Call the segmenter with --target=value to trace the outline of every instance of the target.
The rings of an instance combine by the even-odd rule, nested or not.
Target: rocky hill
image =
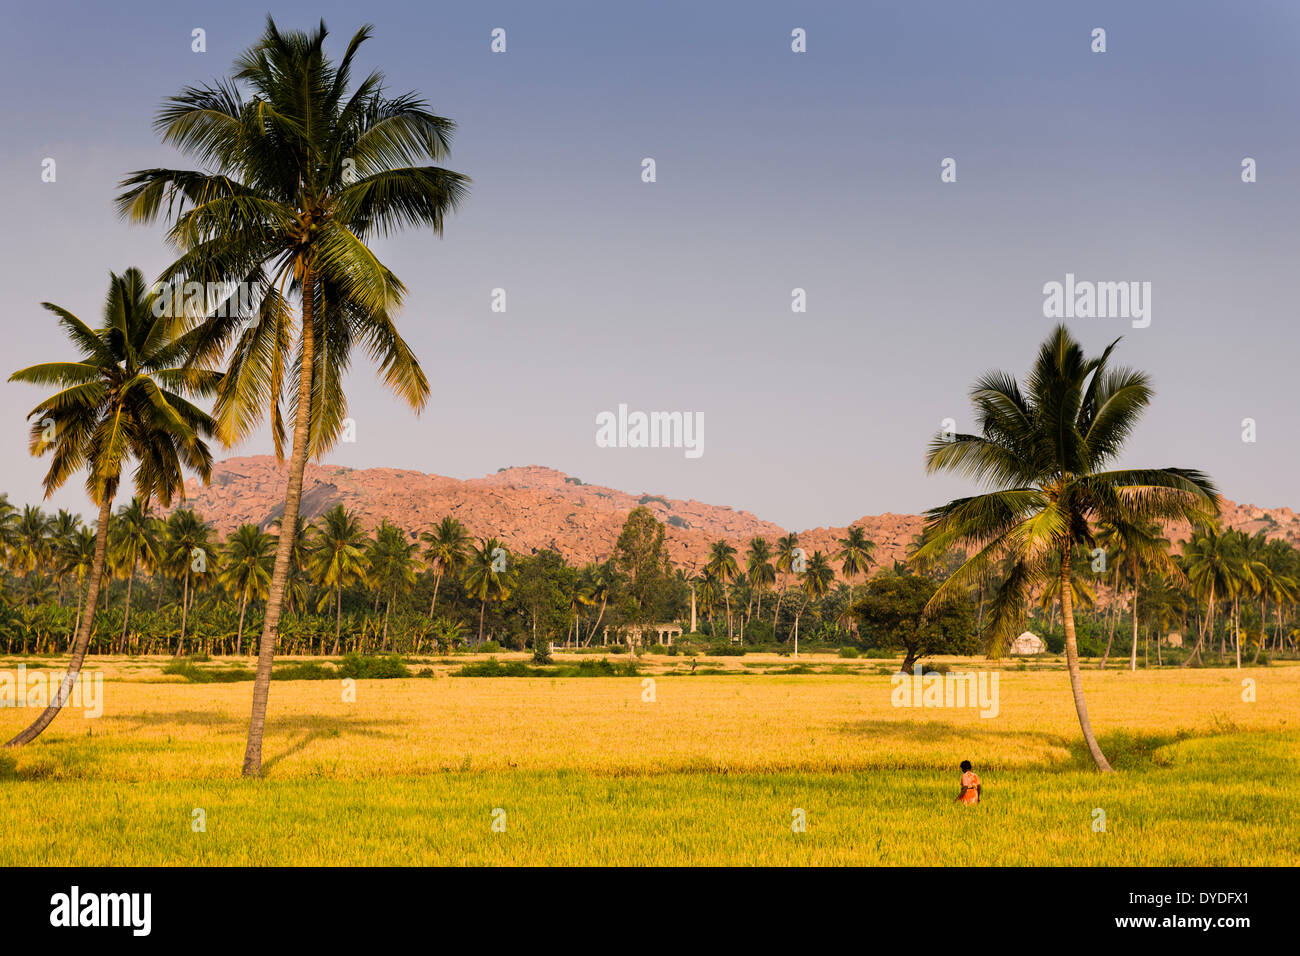
[[[368,529],[386,518],[414,535],[433,526],[446,514],[458,518],[475,537],[498,536],[510,549],[524,553],[550,547],[575,564],[609,557],[627,513],[643,504],[667,525],[666,540],[674,562],[689,569],[705,563],[709,542],[725,537],[742,551],[748,539],[759,534],[773,542],[788,530],[746,512],[692,500],[684,501],[648,493],[637,494],[584,483],[577,478],[543,466],[509,467],[489,476],[465,481],[421,472],[381,468],[355,469],[326,465],[308,465],[304,482],[303,513],[309,521],[340,502],[357,513]],[[204,487],[192,479],[187,485],[187,503],[225,534],[243,522],[267,526],[281,514],[287,471],[269,455],[229,459],[214,466],[210,486]],[[876,543],[876,562],[884,564],[903,558],[913,537],[922,531],[921,515],[884,514],[854,519]],[[1300,518],[1288,508],[1270,509],[1224,502],[1224,524],[1251,532],[1261,530],[1300,545]],[[801,545],[809,551],[835,552],[844,527],[799,530]],[[1167,531],[1175,541],[1187,536],[1186,526],[1171,525]]]

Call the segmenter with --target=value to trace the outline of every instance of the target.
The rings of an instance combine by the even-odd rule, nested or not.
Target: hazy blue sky
[[[969,427],[968,385],[994,366],[1022,374],[1052,323],[1043,316],[1043,284],[1074,272],[1080,279],[1152,282],[1152,324],[1137,330],[1121,319],[1076,319],[1070,325],[1092,351],[1124,333],[1119,358],[1153,373],[1158,398],[1132,443],[1129,463],[1203,467],[1235,500],[1298,507],[1296,226],[1300,215],[1300,5],[1293,3],[817,3],[533,3],[275,3],[269,10],[285,28],[329,24],[336,53],[362,21],[376,25],[359,65],[384,68],[392,91],[417,90],[460,127],[449,166],[475,178],[471,199],[440,240],[412,232],[379,244],[380,254],[411,289],[399,322],[434,383],[434,401],[418,420],[387,395],[364,364],[350,378],[357,439],[327,460],[356,467],[384,465],[473,478],[506,465],[545,464],[599,484],[733,505],[793,528],[844,523],[865,513],[918,511],[970,486],[922,472],[923,448],[945,417]],[[117,180],[130,169],[190,163],[159,143],[150,125],[162,97],[221,75],[262,30],[265,4],[224,3],[11,4],[0,41],[6,228],[0,232],[3,370],[66,356],[68,348],[38,302],[50,299],[96,322],[109,272],[138,264],[152,277],[169,262],[162,227],[123,226],[111,206]],[[594,416],[617,407],[704,413],[705,452],[596,448]],[[15,502],[37,501],[44,463],[26,455],[24,415],[41,395],[33,386],[0,383],[0,487]],[[78,481],[54,502],[91,514]],[[1242,157],[1258,160],[1258,183],[1240,182]],[[808,313],[791,314],[792,288],[807,289]],[[957,159],[957,183],[939,182],[942,158]],[[507,289],[508,312],[490,312],[491,289]],[[1092,28],[1107,29],[1107,53],[1090,52]],[[57,159],[57,183],[40,182],[42,158]],[[507,30],[507,53],[489,51],[491,29]],[[792,28],[807,29],[808,52],[791,53]],[[1258,420],[1258,442],[1241,442],[1241,419]],[[192,28],[206,29],[207,53],[191,53]],[[641,182],[642,158],[656,159],[658,182]],[[221,455],[267,452],[266,438]]]

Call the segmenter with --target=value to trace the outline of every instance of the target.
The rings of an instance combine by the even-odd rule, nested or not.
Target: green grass
[[[1013,771],[985,776],[985,801],[975,809],[953,805],[954,776],[925,772],[604,775],[578,772],[456,772],[350,781],[319,779],[134,783],[98,780],[22,780],[0,767],[0,819],[25,822],[6,829],[0,864],[97,865],[131,862],[148,865],[515,864],[586,864],[1186,865],[1291,864],[1300,854],[1300,797],[1294,784],[1295,735],[1268,739],[1233,734],[1156,745],[1125,774],[1103,777],[1087,770]],[[796,807],[806,812],[807,832],[790,829]],[[206,833],[192,830],[196,807],[206,812]],[[492,831],[493,811],[505,811],[505,832]],[[1106,833],[1092,830],[1097,807],[1105,811]]]

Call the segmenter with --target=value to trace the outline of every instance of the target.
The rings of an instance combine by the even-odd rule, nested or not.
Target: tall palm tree
[[[1058,575],[1067,664],[1074,703],[1084,740],[1099,771],[1111,769],[1093,734],[1082,689],[1071,587],[1074,554],[1094,547],[1094,526],[1171,518],[1199,518],[1218,509],[1216,488],[1206,474],[1183,468],[1107,470],[1153,396],[1148,375],[1109,364],[1117,339],[1099,357],[1089,358],[1064,326],[1057,326],[1042,345],[1023,391],[1013,376],[997,371],[981,377],[971,392],[982,433],[935,437],[927,456],[927,471],[959,471],[997,490],[956,500],[928,511],[919,559],[933,558],[957,543],[972,548],[974,552],[939,588],[928,606],[934,607],[962,593],[997,561],[1008,557],[1012,564],[989,608],[988,641],[991,654],[1005,654],[1031,591]]]
[[[299,515],[305,462],[326,452],[340,436],[348,408],[342,382],[354,344],[362,346],[378,364],[382,379],[416,412],[423,408],[429,393],[427,378],[392,322],[406,289],[366,242],[407,226],[427,227],[441,236],[445,218],[467,195],[469,178],[433,164],[447,156],[455,123],[435,114],[414,94],[388,96],[376,71],[350,90],[353,57],[371,34],[369,26],[356,32],[337,65],[324,54],[325,25],[309,33],[280,30],[270,17],[261,40],[239,57],[230,80],[186,89],[166,102],[155,123],[164,140],[197,159],[201,170],[145,169],[124,178],[118,208],[131,220],[150,223],[165,214],[171,221],[169,237],[182,254],[164,278],[205,283],[240,282],[238,305],[206,303],[186,316],[204,332],[204,357],[232,352],[214,411],[221,439],[230,445],[252,434],[270,410],[277,455],[285,458],[284,392],[294,419],[283,520],[293,528]],[[280,536],[261,637],[243,774],[258,777],[272,665],[290,562],[291,539]],[[294,322],[290,302],[300,301],[300,320]],[[287,387],[286,371],[297,378],[296,390]]]
[[[7,559],[17,542],[16,529],[18,513],[14,506],[9,502],[7,494],[0,494],[0,558]]]
[[[583,570],[583,576],[589,583],[589,591],[593,605],[600,602],[596,620],[588,630],[586,639],[582,642],[584,646],[589,645],[600,628],[609,600],[614,591],[616,580],[612,567],[608,563],[587,565]]]
[[[369,580],[378,593],[387,597],[382,634],[382,648],[388,649],[388,628],[392,604],[398,594],[408,593],[416,581],[413,558],[419,546],[407,538],[406,532],[384,519],[376,530],[375,537],[368,547],[369,571]]]
[[[772,563],[772,549],[767,540],[759,535],[750,540],[746,557],[746,574],[757,601],[756,614],[761,616],[761,603],[763,594],[776,582],[776,570]]]
[[[500,559],[506,552],[496,537],[482,540],[481,546],[473,549],[464,580],[467,595],[481,602],[478,636],[478,642],[482,644],[485,607],[487,600],[495,594],[497,600],[507,599],[513,587],[513,575]]]
[[[1135,673],[1139,625],[1138,596],[1143,578],[1152,574],[1172,577],[1175,581],[1183,579],[1182,573],[1170,553],[1170,541],[1161,535],[1159,526],[1148,520],[1134,523],[1102,523],[1097,539],[1108,555],[1108,570],[1113,574],[1117,588],[1125,584],[1130,588],[1130,611],[1132,618],[1132,640],[1130,652],[1130,670]],[[1101,668],[1105,666],[1106,658],[1102,657]]]
[[[274,537],[252,524],[242,524],[227,537],[225,544],[222,567],[219,573],[219,582],[233,595],[237,595],[239,602],[239,617],[235,649],[237,655],[242,653],[242,637],[247,606],[251,598],[265,598],[269,588],[274,552],[276,544]]]
[[[365,533],[358,518],[340,504],[335,506],[321,516],[313,527],[306,562],[307,572],[313,583],[333,594],[336,619],[335,638],[332,653],[339,653],[341,630],[341,591],[362,579],[366,570]]]
[[[93,565],[96,535],[95,531],[80,523],[73,535],[61,542],[54,557],[55,565],[60,574],[73,576],[76,588],[78,613],[73,631],[73,635],[79,632],[84,602],[84,583]]]
[[[729,640],[734,638],[730,602],[730,585],[740,576],[736,558],[736,547],[721,539],[712,543],[709,558],[705,567],[706,572],[714,576],[722,587],[726,608]]]
[[[137,496],[169,504],[174,494],[183,491],[182,465],[209,479],[212,458],[203,438],[212,434],[212,419],[185,398],[211,394],[216,382],[212,373],[185,366],[193,342],[185,337],[173,338],[166,321],[153,313],[154,298],[139,270],[129,269],[120,276],[112,274],[100,329],[92,329],[66,309],[43,302],[81,353],[75,361],[40,364],[14,373],[9,380],[59,386],[61,390],[43,401],[28,415],[32,420],[30,447],[34,455],[51,454],[51,463],[43,482],[47,498],[77,470],[85,467],[87,493],[99,509],[95,548],[86,597],[66,676],[58,695],[31,725],[8,742],[10,746],[26,743],[38,736],[60,711],[79,675],[89,642],[106,560],[111,509],[123,469],[132,461],[136,462],[134,481]]]
[[[124,614],[120,641],[126,645],[135,575],[138,566],[143,564],[147,571],[157,563],[159,556],[159,544],[149,512],[149,503],[136,496],[127,504],[118,509],[117,516],[110,529],[110,549],[114,558],[114,562],[127,579]]]
[[[834,580],[834,570],[828,557],[819,551],[815,551],[808,561],[806,567],[800,578],[800,587],[805,596],[805,600],[796,614],[794,630],[794,657],[798,657],[798,644],[799,624],[802,614],[812,601],[821,599],[829,592]]]
[[[840,562],[840,570],[850,586],[850,601],[852,597],[852,585],[856,577],[867,573],[873,560],[872,556],[876,544],[866,537],[864,528],[857,526],[847,528],[845,537],[838,540],[841,549],[835,556]]]
[[[26,505],[18,517],[15,526],[16,539],[14,569],[22,572],[24,579],[24,606],[29,603],[32,577],[43,568],[47,567],[52,547],[51,533],[53,526],[52,518],[38,506]]]
[[[1207,633],[1212,641],[1217,598],[1231,588],[1229,541],[1214,525],[1203,522],[1195,526],[1190,539],[1184,546],[1181,565],[1188,580],[1193,594],[1197,599],[1206,601],[1205,615],[1197,613],[1198,625],[1197,641],[1192,651],[1182,662],[1181,667],[1187,667],[1200,658]]]
[[[172,573],[183,581],[181,627],[175,656],[181,656],[187,634],[188,614],[192,601],[192,585],[195,573],[208,573],[210,563],[215,565],[215,555],[211,541],[213,528],[191,509],[178,509],[167,518],[164,528],[164,537],[162,548],[165,560]]]
[[[782,580],[782,586],[778,588],[773,620],[773,634],[775,638],[779,617],[780,607],[783,599],[785,587],[784,582],[784,576],[793,573],[796,549],[798,548],[799,539],[797,533],[790,533],[779,538],[776,543],[776,555],[775,568]]]
[[[58,557],[66,543],[75,538],[81,526],[80,516],[61,508],[51,520],[49,557],[52,562],[53,572],[57,578],[58,604],[62,605],[65,572],[60,569]]]
[[[422,557],[434,574],[435,585],[429,611],[430,620],[434,615],[440,582],[444,575],[458,577],[465,567],[472,541],[470,534],[458,520],[450,516],[444,516],[434,531],[424,531],[419,538],[426,546],[422,553]]]

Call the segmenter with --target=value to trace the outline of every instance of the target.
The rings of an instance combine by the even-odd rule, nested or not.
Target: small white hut
[[[1010,647],[1010,654],[1014,656],[1026,656],[1044,653],[1046,649],[1045,642],[1038,636],[1029,631],[1025,631],[1014,640]]]
[[[1183,635],[1177,631],[1171,631],[1166,638],[1166,642],[1169,646],[1176,647],[1183,647]]]

